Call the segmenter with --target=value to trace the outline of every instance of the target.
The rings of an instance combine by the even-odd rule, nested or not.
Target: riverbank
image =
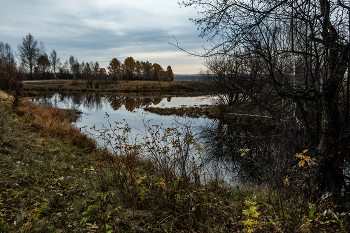
[[[172,107],[158,107],[148,106],[144,108],[144,110],[159,115],[166,115],[164,116],[174,115],[182,117],[201,118],[201,117],[216,120],[221,120],[227,123],[232,123],[232,121],[236,121],[239,119],[247,117],[249,118],[262,119],[260,118],[270,119],[271,117],[266,115],[256,114],[238,113],[234,113],[232,109],[224,106],[214,105],[202,105],[198,106],[194,106]]]
[[[122,81],[110,83],[106,82],[96,82],[91,85],[87,85],[84,80],[59,80],[55,81],[49,80],[51,81],[35,82],[23,82],[24,88],[23,86],[24,91],[31,92],[35,91],[40,92],[48,91],[57,92],[103,92],[126,93],[149,93],[153,92],[162,93],[167,93],[169,94],[185,92],[190,93],[203,93],[203,90],[205,90],[208,84],[204,82],[192,81],[163,82],[153,81]]]
[[[191,163],[184,164],[170,158],[162,152],[156,150],[157,142],[150,141],[143,146],[129,145],[121,140],[118,157],[98,147],[69,123],[78,118],[79,112],[52,108],[23,101],[17,109],[13,109],[11,97],[1,92],[0,94],[0,232],[237,232],[241,231],[272,232],[345,232],[349,227],[349,213],[337,213],[337,208],[324,199],[310,204],[309,199],[296,195],[283,195],[283,189],[273,190],[246,184],[233,187],[201,171],[201,167]],[[165,130],[169,137],[179,138],[182,132],[177,129]],[[144,158],[143,153],[146,149],[153,150],[156,157]],[[177,169],[186,164],[187,173],[179,174]],[[199,153],[202,149],[192,141],[187,141]],[[154,141],[161,140],[162,136],[155,132]],[[186,148],[186,144],[178,144],[179,147]],[[179,154],[178,160],[186,154]]]
[[[199,106],[197,106],[191,107],[188,106],[184,107],[170,107],[166,108],[160,107],[145,107],[144,110],[150,112],[160,115],[174,115],[182,117],[187,117],[196,118],[205,117],[211,119],[216,119],[221,115],[219,110],[217,106],[203,105]]]

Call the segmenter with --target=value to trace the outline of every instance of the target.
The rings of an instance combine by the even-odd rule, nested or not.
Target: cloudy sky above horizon
[[[31,33],[35,39],[44,43],[48,55],[54,48],[62,62],[69,59],[71,54],[81,62],[99,61],[101,67],[107,67],[110,60],[116,58],[123,62],[125,58],[131,56],[136,60],[160,64],[164,68],[170,64],[175,74],[194,74],[199,72],[203,67],[201,58],[188,55],[177,48],[169,45],[169,41],[175,44],[177,39],[179,46],[190,52],[203,53],[203,46],[208,47],[206,40],[198,37],[197,26],[188,19],[198,17],[197,10],[193,8],[187,8],[181,7],[177,4],[178,0],[83,0],[62,0],[58,1],[50,0],[13,0],[0,2],[0,41],[11,45],[12,49],[17,53],[17,45],[21,43],[23,37]]]

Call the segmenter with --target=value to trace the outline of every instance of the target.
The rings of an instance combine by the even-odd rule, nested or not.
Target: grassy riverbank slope
[[[49,80],[51,81],[35,82],[24,82],[24,91],[53,91],[60,92],[71,91],[94,92],[137,92],[144,93],[153,92],[168,93],[191,92],[201,92],[207,84],[204,82],[189,81],[169,82],[147,81],[120,81],[117,83],[95,83],[91,86],[86,85],[86,82],[82,80]]]
[[[69,123],[77,118],[78,111],[62,110],[34,104],[24,100],[17,109],[13,109],[11,97],[0,91],[0,232],[220,232],[331,232],[335,231],[344,232],[349,228],[349,213],[337,213],[338,209],[326,200],[320,200],[313,203],[299,195],[284,195],[282,190],[274,190],[248,185],[230,186],[201,172],[201,168],[194,165],[188,168],[191,174],[180,176],[174,171],[179,166],[178,162],[159,157],[151,159],[142,157],[142,148],[124,143],[122,152],[117,156],[111,155],[108,151],[97,148],[94,142],[83,135]],[[176,134],[176,128],[166,132]],[[158,163],[155,159],[162,159],[162,163]]]

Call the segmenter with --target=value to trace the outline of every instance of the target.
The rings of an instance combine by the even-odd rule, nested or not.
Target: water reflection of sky
[[[203,118],[195,119],[170,116],[162,116],[152,113],[144,111],[143,107],[149,106],[166,107],[178,107],[183,105],[192,106],[196,105],[211,104],[210,100],[204,98],[204,96],[196,97],[171,97],[165,98],[153,97],[139,97],[135,98],[108,94],[108,95],[92,93],[86,94],[57,94],[43,94],[31,99],[37,103],[65,109],[77,109],[82,112],[81,116],[75,124],[77,128],[81,128],[88,133],[97,136],[98,134],[95,130],[91,129],[94,125],[96,129],[100,129],[104,126],[110,129],[109,122],[115,127],[117,125],[113,122],[121,122],[123,125],[128,124],[131,128],[130,140],[134,140],[137,136],[137,141],[141,142],[146,133],[145,124],[156,125],[163,125],[163,128],[172,127],[175,122],[186,124],[195,127],[205,124],[209,121]],[[101,140],[97,139],[99,144],[103,144]]]

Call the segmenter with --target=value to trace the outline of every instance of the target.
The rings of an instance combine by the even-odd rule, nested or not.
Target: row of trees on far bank
[[[87,81],[97,80],[100,81],[107,81],[130,80],[143,80],[166,81],[174,81],[174,75],[170,64],[165,71],[157,62],[153,64],[147,61],[146,62],[140,61],[136,61],[131,57],[127,57],[122,64],[116,57],[111,60],[107,69],[100,67],[98,62],[86,62],[79,63],[77,58],[72,55],[69,59],[69,66],[67,61],[62,67],[59,68],[59,75],[62,79],[65,73],[71,74],[75,78],[83,79]],[[68,71],[67,67],[69,67],[70,72]]]
[[[165,71],[157,62],[153,64],[147,61],[146,62],[140,61],[136,61],[131,57],[127,57],[122,64],[117,58],[113,58],[110,62],[108,67],[109,73],[114,79],[118,79],[123,78],[129,80],[145,80],[166,81],[174,81],[174,75],[170,64]]]
[[[43,42],[38,42],[30,33],[23,38],[22,42],[18,46],[18,53],[14,53],[10,45],[0,42],[0,79],[1,83],[5,83],[4,79],[9,77],[10,69],[15,69],[23,74],[23,79],[33,80],[38,79],[84,79],[88,82],[95,81],[141,80],[168,81],[174,81],[174,76],[170,65],[165,71],[157,62],[153,64],[149,62],[136,61],[131,57],[127,57],[123,63],[116,58],[111,60],[107,69],[100,66],[98,62],[84,62],[79,63],[78,59],[72,55],[64,62],[61,61],[54,49],[48,56]],[[18,57],[18,62],[15,61]]]

